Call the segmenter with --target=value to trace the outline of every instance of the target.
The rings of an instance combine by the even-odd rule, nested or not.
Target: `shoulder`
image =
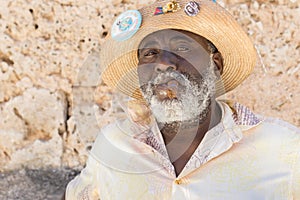
[[[263,120],[264,124],[271,126],[273,126],[277,128],[279,128],[288,132],[291,132],[299,135],[300,137],[300,129],[297,127],[287,122],[277,118],[273,118],[269,117]]]
[[[113,123],[107,125],[102,128],[96,139],[105,137],[106,138],[109,140],[129,139],[133,139],[137,137],[139,135],[150,129],[150,127],[142,127],[128,119],[121,119],[123,120],[118,120]]]
[[[279,152],[294,152],[296,157],[296,154],[300,154],[300,129],[285,121],[275,118],[270,118],[268,117],[263,119],[256,125],[248,129],[243,132],[243,137],[251,142],[249,143],[255,144],[259,146],[263,146],[263,148],[271,149],[275,149]]]
[[[145,144],[141,142],[135,138],[135,134],[140,134],[140,132],[132,128],[132,124],[130,121],[124,120],[122,121],[118,121],[103,127],[101,131],[98,135],[94,143],[89,155],[91,157],[102,167],[113,169],[119,171],[134,172],[136,169],[136,164],[139,160],[143,160],[145,157],[145,155],[152,155],[149,147]],[[140,162],[142,170],[143,169],[148,166]]]
[[[233,120],[234,119],[236,126],[242,129],[244,134],[249,135],[247,134],[254,135],[260,138],[265,138],[270,141],[276,139],[276,138],[282,140],[288,139],[298,140],[299,144],[300,144],[300,129],[297,127],[287,122],[277,118],[266,117],[257,114],[253,112],[247,107],[243,105],[236,102],[226,101],[222,101],[223,105],[228,106],[231,110]],[[299,146],[300,149],[300,145],[297,146]]]
[[[124,143],[124,141],[127,141],[133,133],[130,128],[131,124],[128,120],[118,120],[116,121],[101,128],[101,129],[97,136],[93,146],[96,147],[101,147],[105,144],[103,143],[111,143],[113,144],[118,143],[120,146],[120,143]]]
[[[113,123],[107,125],[101,129],[97,136],[90,153],[95,156],[99,157],[100,154],[107,152],[115,153],[117,155],[121,154],[121,152],[134,152],[141,147],[141,142],[136,137],[142,134],[143,134],[142,130],[137,128],[137,126],[129,120],[125,119],[126,120],[119,120]]]
[[[298,139],[300,145],[300,129],[297,127],[287,122],[280,119],[268,117],[269,118],[266,118],[259,124],[258,129],[260,129],[264,134],[269,135],[275,137],[280,137],[281,139],[290,138]]]
[[[287,132],[299,135],[300,137],[300,129],[297,127],[287,122],[277,118],[267,117],[254,113],[251,109],[246,106],[243,105],[236,102],[227,101],[223,101],[223,106],[224,104],[229,107],[231,107],[230,108],[232,112],[232,116],[236,124],[236,125],[243,126],[247,126],[250,128],[255,128],[256,126],[261,127],[265,127],[268,131],[267,132],[273,131],[278,132],[283,132],[287,133]]]

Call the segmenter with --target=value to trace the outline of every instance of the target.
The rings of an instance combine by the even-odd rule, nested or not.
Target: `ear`
[[[219,72],[221,76],[223,72],[223,58],[220,52],[217,52],[213,54],[213,58],[212,56],[214,62],[217,67],[217,68]]]

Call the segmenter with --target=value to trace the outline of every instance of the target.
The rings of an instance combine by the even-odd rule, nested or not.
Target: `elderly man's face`
[[[152,33],[143,39],[139,46],[138,55],[139,62],[138,71],[140,86],[144,97],[149,104],[156,119],[161,123],[167,123],[188,121],[192,120],[205,119],[208,112],[212,97],[215,92],[215,82],[217,78],[215,74],[215,65],[208,47],[207,41],[202,37],[189,32],[173,30],[168,29]]]

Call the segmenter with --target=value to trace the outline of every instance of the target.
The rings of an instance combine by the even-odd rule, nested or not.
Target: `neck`
[[[216,101],[213,100],[210,106],[206,116],[204,119],[200,120],[193,120],[181,122],[175,122],[168,124],[159,124],[159,127],[163,136],[166,145],[167,145],[173,140],[178,138],[180,138],[181,143],[183,141],[190,141],[191,136],[194,140],[200,141],[198,142],[200,143],[207,131],[214,127],[215,126],[220,122],[221,118],[221,111],[219,107],[216,102]]]
[[[211,105],[207,115],[205,119],[199,122],[184,122],[171,124],[163,127],[161,131],[171,162],[174,163],[179,162],[179,171],[181,171],[184,166],[199,145],[207,132],[208,131],[219,123],[221,119],[221,110],[213,99]]]

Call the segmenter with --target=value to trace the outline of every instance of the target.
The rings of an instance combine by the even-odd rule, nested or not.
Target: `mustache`
[[[182,79],[184,75],[181,73],[177,71],[162,71],[164,72],[160,72],[155,75],[157,76],[152,77],[152,79],[147,83],[151,82],[149,83],[158,84],[163,83],[167,81],[167,79],[171,79],[171,78],[180,82],[182,82]]]
[[[144,92],[148,87],[155,88],[160,84],[164,84],[171,80],[174,80],[178,82],[179,86],[184,87],[193,83],[200,83],[203,81],[202,77],[200,78],[192,77],[189,73],[185,72],[171,71],[164,71],[166,72],[161,72],[159,73],[149,81],[140,86],[140,87]]]

